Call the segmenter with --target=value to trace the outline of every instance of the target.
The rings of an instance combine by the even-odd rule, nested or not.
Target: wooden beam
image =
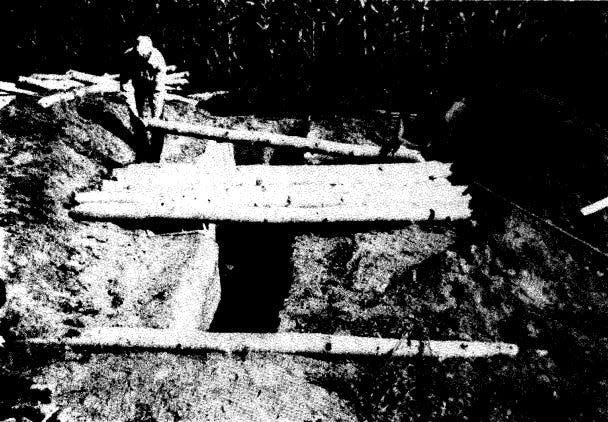
[[[463,198],[462,202],[446,204],[432,204],[420,205],[416,203],[396,204],[382,208],[376,207],[334,206],[317,208],[267,207],[236,207],[232,204],[216,204],[212,205],[202,204],[198,201],[183,201],[162,204],[120,203],[88,203],[77,206],[69,213],[75,219],[98,221],[147,221],[151,223],[196,221],[217,223],[222,222],[290,224],[299,223],[388,223],[451,219],[456,220],[469,218],[471,214],[467,199]]]
[[[591,204],[581,209],[581,213],[585,216],[595,213],[607,207],[608,207],[608,198],[605,198],[601,200]]]
[[[30,345],[53,346],[66,346],[79,349],[106,350],[126,350],[135,349],[161,352],[196,353],[218,352],[223,353],[241,353],[256,352],[314,356],[355,358],[360,357],[391,358],[406,358],[418,356],[434,357],[440,360],[457,358],[464,359],[486,358],[499,355],[510,356],[517,356],[519,352],[518,346],[511,343],[450,340],[446,341],[398,339],[307,333],[270,333],[266,334],[248,333],[219,333],[142,328],[101,328],[85,332],[80,337],[62,338],[36,338],[26,340]],[[547,355],[546,351],[537,349],[536,353],[541,356]]]
[[[384,157],[380,156],[380,146],[346,144],[335,142],[256,131],[223,129],[210,126],[197,125],[178,122],[170,122],[157,119],[146,120],[146,124],[149,129],[158,129],[173,134],[213,140],[220,142],[227,142],[244,145],[256,145],[260,147],[288,147],[313,152],[318,152],[331,155],[345,156],[361,158],[381,158],[423,162],[424,159],[419,152],[402,147],[394,154]]]

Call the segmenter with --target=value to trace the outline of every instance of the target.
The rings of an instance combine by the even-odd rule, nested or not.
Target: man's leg
[[[163,130],[151,130],[151,161],[159,162],[162,152],[164,144],[165,134]],[[155,91],[151,96],[150,100],[151,112],[153,118],[162,118],[164,110],[164,92],[160,91]]]
[[[145,100],[145,96],[141,94],[141,89],[135,89],[133,97],[136,105],[137,115],[133,114],[131,107],[129,108],[130,120],[134,136],[134,143],[136,151],[136,162],[143,162],[148,161],[149,153],[149,142],[146,128],[143,126],[141,118],[144,116]]]

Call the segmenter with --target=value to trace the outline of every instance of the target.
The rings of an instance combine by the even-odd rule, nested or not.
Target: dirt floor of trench
[[[525,351],[517,358],[438,361],[426,358],[403,360],[326,360],[257,354],[190,356],[146,353],[90,354],[59,350],[23,350],[15,340],[41,335],[73,335],[82,328],[96,326],[166,327],[168,303],[184,263],[196,253],[198,238],[157,236],[169,228],[127,229],[111,224],[73,222],[67,215],[72,193],[96,187],[111,169],[133,162],[125,107],[112,98],[93,98],[43,111],[22,99],[0,111],[2,183],[2,239],[4,246],[1,273],[6,286],[0,329],[8,344],[0,353],[0,420],[12,417],[41,420],[56,408],[61,420],[163,421],[168,420],[413,421],[446,420],[525,421],[549,417],[555,420],[601,420],[607,418],[606,323],[605,265],[529,217],[480,192],[473,191],[474,218],[471,222],[413,224],[401,227],[296,228],[267,235],[256,228],[229,225],[219,229],[220,268],[224,298],[212,329],[223,331],[299,331],[426,339],[501,340],[549,350],[550,356],[541,358]],[[314,122],[312,133],[346,142],[367,143],[383,137],[383,122],[337,116]],[[290,132],[297,120],[208,116],[183,106],[171,106],[168,118],[211,123],[220,126]],[[172,137],[168,140],[163,161],[194,161],[204,150],[205,144]],[[237,163],[301,161],[300,156],[236,149]],[[177,257],[164,254],[168,242],[181,242],[186,253]],[[146,255],[153,255],[159,266],[142,267]],[[260,238],[266,236],[275,243],[261,249]]]

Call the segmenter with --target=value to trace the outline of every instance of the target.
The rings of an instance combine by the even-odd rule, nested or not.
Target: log
[[[165,100],[168,101],[183,102],[194,106],[198,105],[199,101],[191,98],[189,98],[175,94],[167,93],[165,96]]]
[[[165,84],[169,86],[181,86],[189,84],[189,82],[187,79],[181,78],[168,78],[165,80]]]
[[[0,97],[0,109],[1,109],[7,106],[14,100],[15,100],[16,96],[12,95],[3,95],[1,96]]]
[[[60,81],[64,80],[69,79],[68,75],[64,74],[42,74],[36,73],[29,76],[32,78],[43,80],[56,80]]]
[[[463,194],[466,187],[446,185],[443,189],[428,186],[419,188],[401,189],[382,189],[380,195],[377,190],[353,189],[353,185],[329,188],[322,190],[301,186],[265,191],[259,188],[228,188],[224,195],[218,194],[211,189],[202,190],[192,186],[187,189],[177,185],[173,188],[159,189],[140,187],[140,189],[116,191],[95,191],[80,193],[75,196],[75,201],[80,204],[91,203],[129,203],[150,206],[154,204],[160,206],[171,203],[178,204],[182,201],[224,205],[229,204],[236,207],[297,207],[316,208],[334,206],[394,207],[415,204],[432,208],[449,206],[453,204],[457,206],[470,201],[470,197]]]
[[[88,95],[98,93],[104,93],[119,92],[120,88],[119,83],[113,80],[107,80],[101,84],[84,87],[70,92],[64,92],[55,94],[41,98],[38,102],[42,107],[47,108],[58,102],[65,101],[69,101]]]
[[[169,79],[170,78],[178,79],[185,78],[189,78],[190,74],[188,71],[183,71],[181,72],[171,73],[167,75]]]
[[[0,81],[0,91],[2,91],[13,94],[17,94],[37,97],[41,96],[38,93],[28,90],[21,89],[16,87],[17,86],[13,83],[6,82]]]
[[[434,357],[440,360],[456,358],[467,359],[486,358],[499,355],[510,356],[518,356],[519,347],[511,343],[450,340],[446,341],[398,339],[309,333],[217,333],[197,331],[181,332],[177,330],[145,328],[100,328],[84,332],[80,337],[62,338],[35,338],[26,340],[29,345],[54,346],[65,346],[77,349],[108,350],[145,350],[161,352],[195,353],[205,353],[212,352],[245,354],[249,352],[274,353],[311,356],[356,358],[361,357],[392,358],[406,358],[418,356]],[[541,356],[548,355],[546,350],[537,350],[536,353]]]
[[[233,183],[240,185],[252,185],[300,184],[321,183],[329,184],[354,183],[369,183],[381,179],[403,185],[438,179],[445,179],[451,175],[451,164],[438,162],[413,163],[394,163],[373,165],[325,165],[277,166],[258,165],[238,166]]]
[[[79,88],[84,86],[82,83],[68,79],[64,80],[44,80],[28,77],[20,76],[18,80],[19,84],[25,87],[31,88],[48,92],[57,91],[67,91],[72,89]]]
[[[265,183],[282,185],[289,184],[332,184],[341,179],[345,179],[350,184],[357,182],[365,183],[370,180],[383,179],[389,181],[402,180],[404,185],[424,181],[429,181],[448,178],[451,174],[451,164],[434,161],[420,163],[349,164],[339,165],[245,165],[237,166],[230,183],[237,185],[259,185],[260,180]],[[155,178],[180,175],[182,178],[203,177],[211,173],[211,169],[198,163],[142,163],[114,169],[112,174],[118,180],[128,178],[137,180],[141,178]]]
[[[215,91],[213,92],[209,92],[190,94],[189,97],[201,101],[208,101],[212,98],[229,94],[229,91]]]
[[[82,82],[93,85],[102,84],[106,83],[113,78],[109,76],[102,76],[94,75],[74,70],[70,70],[65,74],[70,78],[76,81]]]
[[[607,207],[608,207],[608,198],[605,198],[585,207],[581,208],[581,213],[585,216],[592,214],[601,210]]]
[[[255,145],[261,147],[287,147],[305,151],[316,152],[333,155],[363,158],[380,158],[380,146],[346,144],[322,140],[255,131],[223,129],[210,126],[197,125],[178,122],[170,122],[157,119],[149,119],[145,122],[149,129],[160,129],[172,134],[215,140],[219,142],[227,142],[244,145]],[[419,152],[402,147],[391,156],[385,156],[386,159],[408,160],[423,163],[424,159]]]
[[[432,206],[419,205],[415,203],[399,204],[384,208],[372,207],[335,206],[319,208],[302,208],[280,207],[269,208],[253,207],[236,207],[232,204],[222,205],[209,205],[194,201],[182,201],[174,203],[157,204],[107,203],[88,203],[77,206],[69,212],[72,218],[80,220],[103,221],[148,221],[153,224],[165,222],[185,222],[198,221],[202,222],[271,223],[275,224],[320,223],[356,223],[360,222],[375,223],[395,223],[432,220],[456,220],[470,218],[471,212],[465,197],[461,203],[439,204]]]

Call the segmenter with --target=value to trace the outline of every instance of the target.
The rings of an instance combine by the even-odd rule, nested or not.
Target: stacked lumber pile
[[[41,106],[46,108],[62,101],[68,101],[91,94],[119,92],[120,88],[118,79],[119,75],[113,74],[95,75],[69,69],[65,74],[33,74],[29,76],[20,76],[16,83],[0,81],[0,106],[3,102],[2,97],[22,95],[40,98],[38,102]],[[208,99],[216,95],[223,95],[225,92],[213,93],[194,94],[187,96],[177,94],[189,83],[189,72],[185,71],[177,72],[176,66],[169,66],[166,82],[167,90],[166,100],[182,102],[197,106],[199,101]]]
[[[446,179],[450,174],[449,164],[434,162],[374,165],[288,166],[239,166],[224,180],[217,180],[212,169],[190,164],[138,164],[114,171],[115,180],[104,182],[101,190],[76,194],[78,204],[72,211],[72,216],[79,219],[116,221],[135,220],[193,221],[267,223],[394,222],[465,219],[470,217],[469,196],[465,194],[466,186],[454,186]]]

